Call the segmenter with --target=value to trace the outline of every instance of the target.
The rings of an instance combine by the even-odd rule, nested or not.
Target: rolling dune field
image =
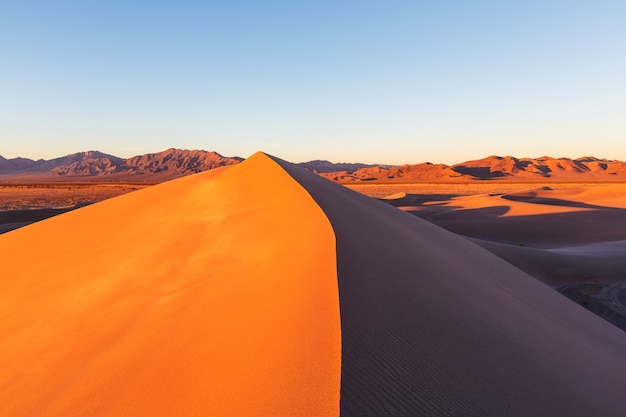
[[[259,152],[242,163],[174,180],[64,213],[0,235],[0,249],[0,415],[15,416],[152,416],[209,415],[232,416],[573,416],[622,416],[626,377],[626,333],[623,329],[626,229],[626,185],[548,186],[465,194],[440,189],[435,193],[396,189],[378,201],[277,158]]]

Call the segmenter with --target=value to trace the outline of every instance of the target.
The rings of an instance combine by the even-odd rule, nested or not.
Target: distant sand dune
[[[396,200],[406,198],[407,194],[404,192],[398,192],[400,193],[396,193],[383,197],[383,199],[388,200]]]
[[[552,248],[622,240],[626,238],[626,229],[617,226],[626,222],[626,184],[596,185],[589,188],[571,188],[547,190],[541,188],[505,194],[486,194],[463,196],[450,195],[438,196],[407,194],[407,199],[390,202],[395,206],[428,220],[451,231],[462,235],[489,241],[545,248]]]
[[[591,311],[626,331],[626,316],[624,308],[626,301],[626,229],[619,225],[626,223],[626,184],[596,184],[590,185],[556,184],[497,194],[497,187],[492,187],[493,193],[467,196],[447,195],[407,194],[406,198],[387,202],[405,211],[417,215],[449,230],[471,238],[476,243],[557,290]]]

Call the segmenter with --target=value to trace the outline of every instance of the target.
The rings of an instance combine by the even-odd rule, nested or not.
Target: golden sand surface
[[[504,188],[498,188],[494,183],[492,193],[462,194],[440,193],[438,198],[429,199],[432,194],[428,193],[412,195],[404,192],[400,192],[383,198],[384,200],[397,202],[396,206],[405,211],[417,211],[438,206],[442,209],[467,210],[502,209],[499,215],[503,217],[514,216],[528,216],[578,212],[594,210],[598,208],[626,208],[626,184],[581,184],[577,185],[569,184],[565,185],[561,184],[524,189],[510,192],[503,192]],[[370,189],[369,192],[379,193],[383,190],[374,190]]]
[[[420,211],[438,206],[442,211],[455,210],[474,210],[497,209],[501,217],[559,214],[593,210],[595,206],[626,208],[626,184],[616,183],[517,183],[492,182],[477,182],[456,184],[438,183],[408,184],[372,184],[346,185],[346,187],[363,194],[391,202],[403,211]]]
[[[329,222],[305,190],[264,154],[256,154],[240,165],[215,170],[175,180],[76,210],[0,236],[0,261],[4,267],[0,283],[0,416],[330,416],[339,414],[341,342],[334,233]]]

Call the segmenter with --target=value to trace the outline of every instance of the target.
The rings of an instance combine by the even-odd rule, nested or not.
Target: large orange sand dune
[[[0,238],[0,252],[3,270],[0,286],[0,416],[162,416],[337,415],[339,406],[340,338],[334,235],[327,219],[303,188],[266,157],[257,154],[235,169],[221,169],[177,180],[87,207],[4,235]]]

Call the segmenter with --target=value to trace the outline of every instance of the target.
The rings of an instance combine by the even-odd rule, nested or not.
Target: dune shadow
[[[416,206],[435,205],[442,205],[456,197],[461,196],[458,194],[407,194],[404,197],[392,199],[383,198],[379,198],[379,200],[396,207],[401,206],[407,206],[412,205]]]
[[[521,244],[542,248],[555,248],[581,245],[592,243],[622,240],[626,239],[626,227],[619,226],[626,224],[626,210],[615,208],[604,208],[585,211],[514,216],[503,216],[509,208],[499,206],[466,210],[462,209],[452,210],[437,210],[436,206],[426,211],[416,211],[411,213],[455,233],[484,240],[512,244]]]
[[[600,209],[609,208],[601,206],[584,203],[561,199],[541,197],[531,196],[524,196],[514,195],[508,194],[510,195],[502,195],[501,198],[507,200],[518,202],[528,203],[535,204],[556,206],[565,207],[570,207],[592,209]]]

